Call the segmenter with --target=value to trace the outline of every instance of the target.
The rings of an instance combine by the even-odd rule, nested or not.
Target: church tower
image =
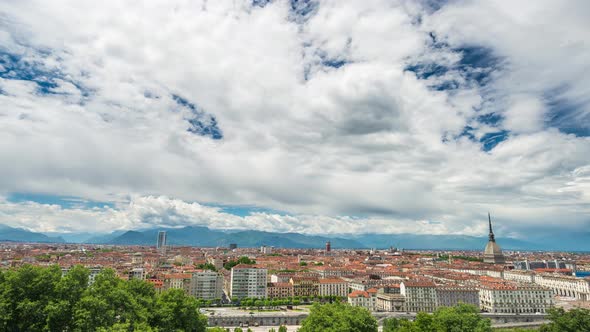
[[[497,264],[505,264],[505,259],[500,246],[496,243],[494,234],[492,228],[491,216],[488,211],[489,231],[489,239],[484,251],[484,263]]]

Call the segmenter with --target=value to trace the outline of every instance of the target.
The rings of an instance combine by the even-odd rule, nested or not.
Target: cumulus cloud
[[[590,166],[590,81],[588,4],[584,1],[553,2],[454,1],[438,6],[412,1],[313,1],[304,3],[281,1],[148,2],[140,6],[118,2],[42,1],[1,2],[0,8],[0,193],[27,192],[72,196],[116,203],[114,207],[92,209],[59,207],[36,203],[1,202],[3,214],[23,216],[2,221],[36,230],[100,230],[167,225],[201,224],[217,228],[246,228],[315,233],[368,232],[485,233],[485,214],[489,210],[516,235],[534,226],[586,228],[590,215],[586,168]],[[214,208],[213,204],[256,206],[288,212],[278,215],[257,212],[242,218]]]

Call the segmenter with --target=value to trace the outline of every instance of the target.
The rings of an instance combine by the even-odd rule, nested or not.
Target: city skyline
[[[108,233],[113,231],[202,226],[219,230],[253,230],[311,235],[416,234],[486,236],[490,210],[498,243],[507,238],[538,241],[551,237],[580,244],[590,242],[590,50],[590,4],[585,1],[528,1],[515,4],[507,1],[392,1],[368,3],[353,1],[238,1],[149,3],[139,7],[121,3],[26,1],[0,3],[0,224],[45,233]]]

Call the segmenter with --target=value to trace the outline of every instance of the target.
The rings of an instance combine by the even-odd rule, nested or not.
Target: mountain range
[[[157,228],[145,230],[120,230],[107,234],[77,233],[38,233],[19,228],[15,228],[0,225],[0,241],[54,243],[76,243],[126,245],[155,245],[158,231],[163,230],[167,232],[168,245],[213,247],[224,246],[234,243],[241,247],[258,247],[263,245],[281,248],[323,248],[326,242],[330,241],[333,248],[387,248],[391,246],[410,249],[441,249],[482,250],[487,242],[487,238],[461,235],[398,234],[372,234],[329,236],[308,235],[296,233],[282,233],[259,231],[230,231],[216,230],[198,226],[188,226],[181,228]],[[590,232],[565,235],[563,237],[526,240],[497,237],[497,241],[503,249],[522,250],[575,250],[579,251],[590,250]]]

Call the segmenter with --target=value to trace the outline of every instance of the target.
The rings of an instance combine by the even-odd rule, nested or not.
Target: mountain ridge
[[[54,232],[46,234],[15,228],[0,224],[0,241],[54,243],[76,243],[122,245],[155,245],[158,231],[163,230],[168,232],[169,244],[174,245],[211,247],[227,246],[231,243],[235,243],[240,247],[258,247],[264,245],[280,248],[323,248],[326,242],[330,241],[333,248],[359,249],[368,248],[384,249],[393,246],[399,248],[433,250],[437,249],[460,250],[483,250],[487,242],[487,237],[479,237],[463,235],[447,235],[413,234],[406,233],[398,234],[376,234],[370,233],[354,235],[341,234],[337,235],[309,235],[291,232],[285,233],[251,230],[217,230],[202,226],[187,226],[180,228],[156,228],[140,230],[119,230],[106,234],[78,233],[80,234]],[[526,240],[498,237],[497,242],[505,250],[550,250],[583,251],[590,250],[590,233],[578,233],[563,237]],[[589,245],[579,245],[585,242]],[[576,239],[568,242],[567,239]]]

